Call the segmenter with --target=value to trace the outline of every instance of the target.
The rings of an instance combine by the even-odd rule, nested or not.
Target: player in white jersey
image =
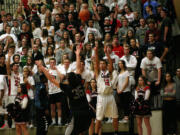
[[[7,70],[9,77],[9,88],[8,95],[7,104],[14,103],[14,100],[17,94],[17,90],[20,83],[20,76],[22,76],[21,72],[20,74],[19,71],[19,65],[18,63],[14,63],[10,65],[10,58],[12,54],[8,53],[7,69]]]
[[[61,108],[62,98],[63,94],[61,89],[56,86],[48,80],[48,85],[49,95],[49,99],[51,110],[52,121],[52,125],[55,125],[56,124],[55,117],[56,108],[57,106],[58,118],[58,125],[61,125]],[[48,70],[51,75],[55,78],[60,81],[60,79],[58,75],[56,66],[56,62],[55,58],[50,58],[49,62],[50,64],[50,66]]]
[[[8,96],[6,100],[6,104],[9,105],[7,104],[13,103],[15,102],[15,98],[17,95],[18,85],[19,87],[20,81],[20,76],[22,76],[21,72],[20,74],[19,71],[19,64],[15,63],[11,64],[11,67],[10,64],[10,57],[8,53],[7,71],[9,76],[10,76],[9,79],[9,87]],[[15,125],[14,121],[13,120],[12,126],[14,129]]]
[[[97,98],[96,115],[96,116],[95,135],[97,135],[99,131],[99,129],[101,125],[101,121],[102,121],[104,117],[108,117],[113,118],[113,124],[115,132],[115,134],[118,134],[118,112],[117,107],[114,96],[113,95],[113,80],[115,80],[113,75],[112,74],[113,70],[113,66],[112,61],[110,57],[110,55],[107,51],[107,47],[105,45],[104,51],[108,59],[109,65],[107,64],[105,60],[101,60],[99,63],[98,52],[98,47],[95,47],[95,63],[94,67],[95,71],[95,75],[97,82],[97,90],[98,94]]]

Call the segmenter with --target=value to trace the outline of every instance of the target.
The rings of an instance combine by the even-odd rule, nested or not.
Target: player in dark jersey
[[[60,87],[65,93],[69,99],[69,103],[70,109],[72,113],[72,117],[71,121],[67,127],[65,133],[65,135],[77,135],[81,133],[83,134],[84,131],[88,130],[91,122],[91,115],[88,103],[85,92],[82,82],[83,82],[80,73],[80,51],[81,51],[80,47],[77,47],[76,54],[76,63],[77,65],[76,69],[76,73],[72,72],[68,73],[65,77],[58,72],[59,75],[61,79],[60,83],[48,73],[46,68],[40,63],[42,62],[37,62],[37,64],[42,70],[48,79],[58,87]],[[62,77],[63,79],[65,81],[62,81]]]

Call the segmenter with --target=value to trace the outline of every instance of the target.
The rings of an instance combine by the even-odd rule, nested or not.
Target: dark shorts
[[[74,127],[72,133],[72,135],[76,135],[83,132],[88,130],[91,123],[91,118],[92,120],[91,114],[89,110],[83,111],[85,110],[82,110],[77,112],[73,115],[74,119]]]
[[[52,94],[49,95],[49,100],[50,104],[54,104],[60,102],[62,102],[63,93],[61,91],[60,93]]]

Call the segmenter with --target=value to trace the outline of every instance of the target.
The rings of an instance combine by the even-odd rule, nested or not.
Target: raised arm
[[[113,70],[113,63],[109,53],[107,51],[107,46],[105,46],[104,49],[105,54],[107,57],[109,65],[108,67],[110,67],[108,69],[111,74]]]
[[[80,61],[81,57],[80,59],[80,53],[81,49],[80,46],[77,46],[76,49],[76,53],[75,51],[76,55],[76,74],[81,74],[81,65]]]
[[[64,78],[66,76],[62,74],[61,74],[59,70],[58,70],[56,66],[55,65],[55,70],[56,70],[58,75],[60,79],[61,82]]]
[[[49,81],[51,82],[59,88],[60,88],[59,82],[60,84],[60,82],[54,78],[42,64],[41,61],[36,61],[36,63],[38,66],[43,72]]]
[[[10,65],[11,57],[13,54],[12,55],[11,50],[9,50],[8,55],[8,59],[6,63],[7,74],[10,75],[11,75],[11,66]]]
[[[93,4],[93,12],[98,21],[100,21],[101,18],[100,17],[97,11],[97,8],[95,4]]]
[[[117,4],[115,8],[115,12],[113,18],[114,19],[118,18],[117,17],[119,8]]]
[[[95,57],[94,69],[95,77],[96,78],[97,78],[99,74],[99,64],[98,51],[98,46],[94,47],[94,49],[95,55],[94,53]]]

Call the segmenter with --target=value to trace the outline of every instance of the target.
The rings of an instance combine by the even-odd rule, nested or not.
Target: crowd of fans
[[[129,115],[133,112],[138,116],[138,111],[132,109],[135,105],[131,103],[133,95],[139,104],[138,97],[144,94],[144,100],[150,100],[150,109],[156,109],[158,108],[156,99],[161,96],[163,100],[163,115],[164,121],[169,121],[164,123],[164,130],[165,134],[176,134],[176,124],[177,116],[173,114],[180,109],[180,67],[174,72],[172,56],[173,52],[173,32],[172,27],[176,18],[172,1],[170,0],[164,0],[162,3],[155,0],[78,0],[41,0],[37,2],[36,0],[22,0],[13,14],[11,13],[6,13],[6,10],[1,10],[0,15],[0,99],[1,113],[6,113],[5,108],[11,103],[15,103],[17,99],[19,84],[22,90],[24,84],[27,89],[29,111],[28,122],[30,127],[34,126],[36,116],[40,116],[34,108],[42,108],[38,105],[39,101],[37,91],[42,87],[40,83],[44,83],[48,94],[47,99],[49,103],[44,103],[44,115],[48,114],[48,109],[51,116],[51,125],[61,125],[67,123],[67,115],[70,113],[64,92],[47,80],[43,73],[36,64],[36,61],[41,60],[48,70],[51,75],[60,80],[58,72],[64,75],[71,72],[76,72],[76,55],[75,53],[77,46],[81,48],[81,75],[84,82],[84,86],[86,90],[87,98],[92,104],[94,110],[96,101],[90,99],[99,94],[96,87],[102,87],[96,76],[97,66],[97,56],[102,67],[101,59],[109,62],[109,55],[112,61],[113,69],[110,70],[111,66],[107,62],[107,69],[111,71],[115,99],[119,110],[124,110],[124,115],[121,119],[126,123],[129,119]],[[142,134],[142,117],[137,117],[138,131],[140,135]],[[148,120],[145,116],[145,120],[149,135],[151,134],[151,129]],[[103,73],[105,85],[109,85],[109,80],[105,79],[110,76]],[[146,116],[150,117],[151,113],[149,110]],[[89,134],[93,134],[92,125]],[[44,98],[46,99],[45,93],[43,93]],[[142,91],[141,87],[145,87]],[[12,125],[14,127],[14,120]],[[100,70],[104,69],[100,67]]]

